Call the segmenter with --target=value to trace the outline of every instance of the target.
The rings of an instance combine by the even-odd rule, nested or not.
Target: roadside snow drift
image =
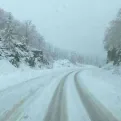
[[[2,90],[14,85],[27,81],[28,81],[35,78],[39,77],[43,77],[44,75],[48,76],[47,75],[59,74],[63,73],[72,69],[72,70],[75,68],[67,68],[67,66],[62,66],[62,68],[60,70],[59,68],[49,69],[39,70],[41,69],[35,70],[30,68],[25,65],[22,65],[21,68],[17,69],[19,68],[16,68],[10,63],[6,60],[0,60],[0,90]],[[57,66],[61,67],[60,64],[57,64],[58,62],[56,63],[56,67]]]
[[[66,68],[71,67],[75,67],[75,65],[70,62],[71,61],[64,59],[66,60],[58,60],[54,62],[53,67],[54,68],[59,68],[68,67]]]
[[[0,60],[0,75],[5,74],[7,74],[17,71],[17,70],[9,61],[5,60]]]

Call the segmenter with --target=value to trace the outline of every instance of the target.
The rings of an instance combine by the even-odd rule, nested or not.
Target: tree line
[[[42,51],[43,53],[44,58],[49,62],[53,62],[55,60],[63,59],[67,59],[73,63],[75,64],[78,63],[86,63],[95,65],[99,65],[100,61],[100,59],[96,58],[97,59],[90,58],[92,57],[87,57],[76,52],[72,52],[55,47],[51,44],[45,41],[44,36],[40,34],[37,30],[35,25],[33,24],[31,20],[27,20],[22,22],[18,20],[15,19],[11,13],[7,12],[2,9],[0,9],[0,39],[1,37],[8,49],[14,48],[13,47],[13,41],[19,42],[26,45],[27,46],[31,48],[35,48]]]

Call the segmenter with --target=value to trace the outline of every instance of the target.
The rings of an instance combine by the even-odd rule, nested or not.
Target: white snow
[[[74,72],[71,76],[70,74],[66,82],[66,83],[65,87],[66,85],[67,97],[68,111],[69,121],[90,121],[90,119],[82,103],[76,88],[74,82],[73,77],[74,79],[74,74],[75,74]]]
[[[64,59],[66,60],[58,60],[54,62],[53,67],[54,68],[61,68],[66,67],[68,68],[73,67],[77,67],[75,65],[70,62],[71,61]]]
[[[80,72],[80,85],[81,83],[85,84],[85,85],[92,94],[103,104],[119,119],[121,120],[121,76],[116,74],[112,74],[112,70],[106,70],[93,67],[91,68],[86,69],[88,68],[86,68]]]
[[[106,65],[106,66],[102,68],[98,68],[90,65],[78,65],[80,66],[78,69],[77,67],[66,60],[60,60],[55,62],[52,69],[36,70],[32,69],[25,65],[24,64],[18,69],[13,66],[6,60],[0,60],[0,95],[1,101],[0,99],[0,104],[3,104],[0,109],[0,115],[1,115],[7,110],[11,109],[14,104],[21,100],[25,97],[31,94],[31,96],[36,89],[37,91],[36,95],[32,96],[20,107],[22,108],[18,108],[15,115],[21,111],[18,110],[24,110],[19,115],[22,121],[38,121],[38,120],[42,121],[42,120],[44,116],[47,111],[47,108],[52,98],[52,96],[61,78],[69,72],[73,70],[77,70],[81,68],[81,71],[79,75],[80,80],[80,84],[85,84],[85,85],[88,89],[94,96],[97,99],[106,107],[121,121],[121,76],[118,72],[119,72],[121,68],[112,66],[112,64]],[[68,78],[65,85],[66,86],[66,90],[68,105],[69,121],[71,121],[81,119],[85,121],[90,121],[86,111],[85,110],[80,100],[76,89],[75,86],[73,78],[74,77],[74,73],[68,77]],[[8,104],[8,100],[9,98],[9,102]],[[29,118],[25,117],[29,116]],[[37,106],[40,105],[40,107]]]
[[[0,60],[0,75],[5,74],[9,74],[9,73],[17,71],[17,70],[9,61],[5,60]]]
[[[54,73],[55,75],[58,74],[65,72],[72,69],[74,68],[67,68],[66,66],[62,66],[64,67],[60,69],[61,68],[48,69],[40,70],[36,70],[32,69],[29,67],[23,64],[22,66],[21,64],[21,68],[18,69],[16,68],[10,63],[6,60],[0,60],[0,90],[2,90],[14,85],[21,83],[25,81],[26,81],[39,77],[43,77],[44,75],[48,75],[48,74],[50,75]],[[61,65],[59,64],[58,64],[59,66]]]
[[[68,68],[54,69],[38,70],[34,70],[30,68],[24,67],[24,65],[22,65],[22,67],[23,68],[14,70],[13,66],[9,63],[5,61],[0,61],[6,64],[4,65],[7,69],[8,66],[11,72],[12,73],[10,73],[5,70],[2,71],[6,73],[5,74],[1,73],[0,80],[0,104],[5,104],[0,106],[0,119],[1,121],[4,117],[3,113],[11,111],[15,108],[16,108],[16,111],[14,115],[15,116],[20,115],[17,117],[23,118],[29,115],[28,121],[30,117],[34,121],[42,119],[46,112],[51,99],[54,92],[58,84],[62,77],[68,73],[73,70],[75,70],[75,68]],[[26,99],[19,109],[18,107],[19,105],[17,104],[21,104],[22,99],[23,100]],[[35,93],[33,97],[33,92],[35,92],[37,90],[36,95]],[[40,107],[37,106],[41,105],[41,110]],[[9,98],[9,102],[8,100]],[[33,112],[34,110],[34,114]]]
[[[54,93],[54,91],[55,91],[58,84],[64,75],[68,73],[66,73],[64,71],[64,73],[58,76],[57,75],[55,79],[54,77],[51,81],[51,83],[44,88],[43,89],[41,92],[39,90],[38,95],[36,99],[37,100],[35,100],[30,104],[28,108],[27,107],[21,115],[21,117],[25,117],[23,116],[26,115],[30,117],[27,119],[22,118],[22,121],[43,121],[43,119],[46,113],[50,102]]]
[[[108,63],[110,64],[107,64],[102,68],[109,71],[113,73],[111,74],[114,74],[121,75],[121,66],[114,66],[113,63]]]

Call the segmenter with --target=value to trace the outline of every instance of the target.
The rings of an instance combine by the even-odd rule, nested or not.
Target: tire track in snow
[[[44,118],[43,121],[68,121],[67,108],[66,100],[66,96],[64,92],[64,85],[67,78],[71,73],[72,73],[74,72],[70,72],[69,74],[63,77],[55,91],[55,92],[49,105],[47,113]]]
[[[22,99],[11,108],[13,109],[11,109],[6,112],[3,112],[5,113],[1,116],[0,117],[0,121],[16,121],[18,117],[21,113],[20,113],[16,115],[15,115],[21,106],[26,102],[33,96],[34,96],[37,91],[41,88],[41,85],[39,85],[39,86],[36,90],[32,92]],[[14,116],[13,117],[13,115],[14,115]]]
[[[33,95],[34,97],[35,93],[39,91],[39,89],[44,85],[40,84],[39,84],[38,88],[35,89],[26,96],[20,100],[17,102],[19,103],[17,103],[9,110],[5,111],[2,113],[1,113],[0,117],[0,121],[17,121],[22,113],[24,113],[21,111],[25,109],[22,107],[22,106],[31,101],[32,99],[33,101]],[[42,76],[34,78],[22,83],[17,85],[18,87],[23,85],[27,83],[27,82],[34,81],[35,83],[35,79],[40,79],[38,78],[43,77],[45,76]],[[16,85],[15,85],[9,88],[13,89],[11,88],[14,87],[16,90]],[[53,75],[52,78],[53,80]]]
[[[8,87],[8,88],[1,90],[0,91],[0,95],[1,95],[6,91],[11,90],[15,90],[13,89],[19,87],[19,88],[28,83],[29,81],[29,83],[43,77],[46,77],[44,76],[37,76],[39,77],[32,78],[28,80],[22,82]]]
[[[115,117],[113,115],[109,110],[108,112],[108,109],[103,106],[100,102],[100,101],[97,100],[88,90],[89,89],[86,89],[85,85],[81,84],[81,86],[78,79],[78,75],[79,73],[80,72],[76,73],[74,77],[75,81],[76,88],[80,97],[80,98],[82,102],[85,107],[85,109],[86,109],[91,120],[92,121],[117,121],[119,120]]]

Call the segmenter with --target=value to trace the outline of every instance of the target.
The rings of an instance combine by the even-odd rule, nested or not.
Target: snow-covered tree
[[[1,40],[4,41],[4,44],[7,45],[8,49],[13,48],[12,53],[15,53],[11,55],[15,56],[13,58],[13,60],[11,60],[12,63],[16,62],[14,65],[18,66],[19,64],[19,60],[20,62],[22,61],[21,58],[25,56],[26,56],[27,59],[25,60],[31,60],[28,54],[27,54],[32,48],[36,48],[37,50],[42,51],[43,55],[43,62],[47,64],[48,64],[48,62],[52,63],[54,60],[63,59],[67,59],[72,62],[76,64],[77,62],[80,63],[84,62],[86,60],[82,59],[84,58],[81,54],[77,53],[70,52],[66,50],[65,50],[55,47],[49,43],[45,41],[44,37],[37,31],[36,26],[30,21],[32,20],[28,20],[24,22],[22,22],[20,21],[15,19],[10,13],[6,12],[2,9],[0,9],[0,30]],[[23,50],[21,51],[19,53],[19,50]],[[20,57],[20,59],[17,58]],[[21,53],[24,52],[26,53]],[[22,47],[19,47],[20,46]],[[34,62],[34,59],[33,60]],[[35,60],[36,62],[36,59]],[[34,66],[34,63],[33,64]]]
[[[31,25],[31,21],[27,20],[25,23],[25,38],[26,38],[25,42],[28,46],[30,40],[29,39],[30,29]]]
[[[121,57],[120,58],[121,54],[120,52],[121,50],[121,9],[120,9],[117,15],[115,20],[111,21],[110,25],[109,26],[106,31],[104,41],[104,45],[107,52],[107,62],[113,61],[114,63],[114,65],[121,63],[119,62]]]
[[[1,31],[2,33],[2,34],[5,44],[8,48],[12,48],[13,44],[13,40],[15,39],[14,36],[15,36],[13,22],[13,18],[11,14],[12,13],[9,13],[7,23],[5,29]]]
[[[115,20],[111,21],[110,24],[105,33],[105,37],[104,41],[105,47],[106,50],[110,50],[114,48],[121,48],[121,9],[120,9]]]
[[[5,28],[8,16],[8,13],[6,12],[1,8],[0,9],[0,29],[4,29]]]

